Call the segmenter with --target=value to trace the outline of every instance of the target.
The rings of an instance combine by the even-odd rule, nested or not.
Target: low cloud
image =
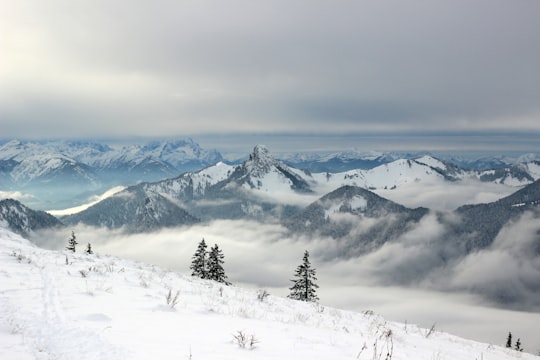
[[[451,211],[465,204],[475,204],[492,202],[516,192],[518,188],[499,184],[483,182],[472,179],[465,179],[455,183],[447,181],[438,181],[428,182],[424,181],[419,183],[412,182],[391,190],[385,189],[374,191],[379,195],[410,208],[425,207],[435,210],[446,211]]]
[[[438,222],[436,214],[432,213],[425,217],[412,229],[401,237],[398,241],[385,243],[379,248],[372,252],[362,256],[362,272],[370,275],[374,284],[393,284],[414,285],[420,282],[428,272],[437,267],[441,264],[440,254],[441,248],[439,240],[444,233],[444,226]]]
[[[488,342],[502,345],[508,330],[520,337],[526,349],[533,352],[540,348],[540,343],[536,335],[540,304],[537,294],[540,290],[540,262],[538,255],[540,225],[530,212],[503,229],[493,244],[486,249],[454,258],[448,257],[452,248],[445,236],[445,225],[439,222],[440,217],[431,212],[397,241],[385,244],[367,254],[346,258],[335,257],[348,243],[327,237],[300,235],[291,235],[280,225],[241,220],[223,220],[143,234],[125,234],[120,230],[108,230],[82,226],[73,227],[82,250],[88,241],[98,254],[109,254],[146,262],[188,274],[192,257],[202,237],[209,245],[218,244],[225,254],[225,269],[230,281],[241,286],[266,289],[276,295],[286,296],[296,267],[300,264],[304,250],[310,251],[312,264],[317,270],[320,297],[323,304],[357,311],[373,310],[390,319],[429,327],[435,322],[437,329]],[[47,248],[63,249],[70,234],[70,229],[59,232],[49,231],[38,235],[34,241]]]
[[[310,194],[292,193],[288,190],[281,191],[277,190],[273,190],[270,192],[258,190],[254,190],[251,194],[256,196],[263,200],[271,203],[291,205],[296,206],[305,207],[319,199],[320,194]]]
[[[30,194],[19,192],[21,191],[0,191],[0,199],[7,199],[9,198],[21,201],[25,200],[29,200],[34,198],[34,196]]]
[[[487,248],[469,255],[460,260],[451,270],[448,285],[449,289],[460,289],[468,291],[474,291],[486,295],[491,299],[503,304],[507,303],[516,305],[520,308],[526,308],[540,311],[540,265],[540,225],[532,213],[525,213],[522,217],[503,228],[491,246]]]

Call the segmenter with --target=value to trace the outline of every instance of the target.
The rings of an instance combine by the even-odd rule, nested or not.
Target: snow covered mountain
[[[459,239],[458,242],[464,247],[466,252],[474,251],[488,247],[493,243],[503,226],[514,221],[526,213],[530,213],[534,219],[540,219],[540,179],[533,183],[504,198],[491,203],[461,206],[456,211],[461,220],[457,222],[449,224],[450,234],[454,239]],[[536,254],[540,256],[540,244],[535,249]]]
[[[469,178],[475,179],[476,175],[430,156],[424,156],[411,160],[401,159],[367,170],[353,170],[341,173],[312,173],[293,168],[274,158],[264,146],[256,145],[248,160],[239,165],[233,166],[220,162],[197,172],[185,173],[177,177],[152,183],[144,183],[128,188],[102,203],[98,203],[88,210],[64,219],[67,223],[81,222],[95,226],[120,227],[128,223],[134,225],[137,218],[148,199],[152,199],[155,208],[168,209],[178,208],[195,218],[203,220],[248,218],[269,221],[280,221],[295,215],[317,198],[344,186],[352,186],[370,190],[383,189],[392,189],[414,183],[441,183]],[[152,228],[163,226],[173,226],[175,217],[161,217],[156,214],[155,219],[162,219],[153,223]],[[185,224],[180,215],[176,225]],[[138,230],[144,222],[139,222]]]
[[[141,186],[132,186],[114,195],[103,200],[97,204],[79,213],[62,218],[65,223],[72,224],[83,223],[100,227],[106,227],[114,229],[123,227],[130,232],[141,232],[150,231],[165,227],[169,227],[185,225],[191,225],[200,221],[179,206],[178,202],[160,194],[152,191],[147,191]]]
[[[148,181],[153,182],[172,178],[189,171],[184,179],[195,178],[198,171],[221,162],[222,156],[215,150],[204,150],[191,139],[154,141],[144,144],[112,145],[95,141],[26,141],[12,140],[0,146],[0,191],[17,191],[32,197],[30,205],[38,209],[71,208],[87,203],[90,197],[119,185],[126,186]],[[350,151],[322,156],[304,155],[287,156],[287,161],[276,160],[264,147],[258,147],[247,160],[234,166],[228,186],[215,187],[214,197],[221,198],[228,192],[230,196],[239,194],[239,188],[232,192],[230,186],[239,186],[251,193],[275,201],[277,197],[286,198],[291,189],[294,194],[307,193],[322,195],[347,184],[371,189],[390,189],[413,183],[423,182],[456,181],[464,179],[473,179],[512,186],[523,186],[540,178],[540,160],[532,154],[514,159],[500,159],[495,168],[464,168],[449,160],[442,160],[429,155]],[[234,212],[236,217],[247,211],[261,214],[260,206],[250,201],[243,201],[243,210]]]
[[[36,142],[13,140],[0,147],[0,158],[3,176],[10,179],[11,183],[23,187],[33,182],[45,183],[62,178],[75,182],[84,187],[85,181],[107,183],[134,183],[138,181],[153,181],[174,176],[182,172],[196,170],[222,160],[221,155],[215,150],[206,151],[191,139],[179,140],[155,141],[140,145],[127,145],[114,147],[103,143],[82,141],[58,141]]]
[[[318,185],[323,185],[327,188],[336,188],[343,185],[351,185],[373,190],[380,189],[390,189],[399,187],[409,183],[420,182],[434,182],[448,180],[453,178],[450,174],[436,167],[414,160],[401,159],[367,170],[352,170],[341,173],[316,173],[311,175]]]
[[[292,190],[298,192],[311,192],[310,186],[305,179],[305,174],[302,174],[297,170],[291,168],[284,163],[275,159],[264,145],[256,145],[248,160],[237,166],[226,183],[222,184],[222,187],[227,187],[229,183],[234,183],[239,186],[249,189],[267,192],[288,190]]]
[[[141,225],[141,221],[133,222],[135,209],[140,209],[148,199],[152,199],[155,208],[180,209],[177,211],[186,211],[194,217],[206,220],[219,218],[234,219],[238,218],[271,219],[286,215],[299,209],[295,206],[281,203],[279,199],[272,198],[276,193],[303,194],[311,192],[310,186],[299,173],[271,156],[264,146],[256,146],[249,159],[239,166],[231,166],[221,162],[194,173],[185,173],[175,178],[152,183],[144,183],[133,186],[77,214],[64,218],[67,223],[83,222],[91,225],[113,227]],[[154,225],[170,226],[175,224],[164,223],[163,219],[168,217],[159,217],[157,209],[154,218],[159,221]],[[176,225],[183,225],[183,217],[172,217],[171,220],[177,219]]]
[[[61,222],[53,216],[43,211],[35,211],[29,208],[17,201],[12,199],[0,200],[0,226],[11,229],[13,231],[24,236],[27,236],[40,229],[64,226]]]
[[[197,170],[220,161],[222,156],[215,150],[206,151],[191,139],[185,140],[176,140],[156,141],[139,145],[122,145],[114,146],[99,142],[79,141],[25,141],[13,140],[0,146],[0,191],[17,191],[32,196],[32,206],[40,209],[55,208],[67,208],[84,204],[88,198],[116,186],[125,186],[147,181],[155,181],[176,176],[187,171]]]
[[[27,187],[35,185],[44,186],[64,183],[67,181],[80,184],[77,186],[94,185],[99,181],[96,173],[91,167],[80,162],[66,154],[38,143],[24,142],[13,140],[0,147],[0,158],[3,178],[8,181],[8,184],[16,184],[21,187]]]
[[[284,161],[288,164],[294,167],[307,170],[314,173],[321,172],[329,172],[334,173],[339,172],[343,172],[355,169],[369,169],[403,158],[403,154],[377,152],[375,151],[365,152],[354,149],[347,151],[333,153],[321,156],[304,154],[295,154],[285,157]]]
[[[319,199],[291,218],[285,219],[284,224],[294,232],[320,236],[329,236],[335,239],[341,239],[339,250],[335,255],[342,257],[351,257],[374,249],[389,241],[395,240],[408,231],[410,227],[416,225],[429,210],[424,208],[410,209],[383,198],[368,190],[354,186],[343,186]]]
[[[284,157],[286,163],[300,169],[305,169],[313,173],[346,174],[351,172],[362,174],[374,169],[381,168],[386,165],[413,161],[427,166],[436,171],[447,180],[457,180],[467,178],[474,178],[486,182],[491,182],[516,186],[522,186],[530,183],[540,178],[540,156],[533,154],[522,155],[516,158],[504,157],[487,157],[474,159],[451,157],[445,160],[428,154],[414,153],[370,152],[363,152],[354,150],[321,156],[305,154],[296,154]]]
[[[486,170],[477,172],[477,176],[481,181],[488,182],[492,182],[514,186],[522,186],[531,183],[540,178],[540,162],[536,161],[525,163],[521,163],[516,165],[503,167],[491,170]]]
[[[440,331],[420,328],[415,325],[392,322],[368,311],[361,313],[341,310],[325,306],[272,296],[259,299],[256,291],[198,279],[150,265],[108,256],[52,251],[38,248],[16,234],[0,228],[0,349],[3,360],[36,359],[94,359],[107,360],[130,359],[284,359],[293,358],[298,360],[349,359],[427,360],[440,359],[466,360],[475,359],[506,360],[517,359],[530,360],[539,358],[531,354],[460,338]],[[176,302],[168,301],[173,299],[177,291]]]

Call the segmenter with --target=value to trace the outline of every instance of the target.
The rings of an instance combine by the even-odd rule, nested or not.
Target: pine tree
[[[211,249],[209,253],[208,262],[208,279],[223,283],[226,285],[231,285],[227,280],[223,266],[224,262],[224,256],[222,252],[216,243]]]
[[[76,237],[73,231],[72,232],[71,236],[68,240],[68,246],[67,244],[66,250],[74,252],[76,251],[76,244],[77,246],[78,242],[76,242]]]
[[[512,336],[511,332],[509,332],[506,343],[506,348],[512,348]]]
[[[206,279],[207,277],[207,246],[205,242],[204,237],[201,242],[200,242],[196,251],[192,258],[192,263],[190,267],[192,271],[191,277],[192,276],[198,277],[202,279]]]
[[[319,286],[313,281],[317,280],[316,275],[315,269],[311,268],[311,265],[309,261],[309,253],[306,249],[303,259],[303,263],[297,267],[295,274],[296,279],[292,281],[294,286],[290,287],[291,292],[288,297],[292,299],[311,302],[317,302],[319,299],[316,293],[316,290]]]
[[[93,249],[92,251],[91,245],[89,242],[87,245],[87,249],[85,251],[86,254],[91,255],[93,254]]]
[[[522,349],[521,344],[520,338],[518,338],[515,344],[515,348],[513,348],[517,351],[523,351],[523,347]]]

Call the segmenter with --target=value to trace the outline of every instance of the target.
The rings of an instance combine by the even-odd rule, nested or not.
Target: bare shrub
[[[29,264],[33,261],[28,257],[24,255],[20,252],[13,251],[11,255],[12,256],[16,258],[19,263],[20,263],[24,260]]]
[[[428,338],[435,332],[436,323],[433,323],[433,325],[431,327],[426,333],[425,337]]]
[[[233,341],[241,348],[246,348],[248,345],[250,349],[254,349],[256,344],[260,342],[259,341],[254,335],[249,335],[242,331],[237,331],[237,333],[233,335]]]
[[[260,302],[264,302],[268,297],[270,294],[264,289],[259,289],[257,292],[257,298]]]
[[[170,288],[166,297],[166,302],[173,310],[178,303],[179,299],[179,291],[176,291],[175,295],[173,297],[172,292],[172,291]]]

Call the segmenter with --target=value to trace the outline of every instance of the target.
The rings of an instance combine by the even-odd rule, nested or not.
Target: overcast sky
[[[342,146],[379,148],[387,146],[400,147],[452,148],[477,147],[470,139],[483,139],[482,148],[537,150],[540,137],[540,2],[535,0],[507,1],[494,0],[324,1],[173,0],[139,1],[1,0],[0,25],[0,138],[83,138],[188,136],[223,140],[223,134],[276,134],[292,136],[309,134],[310,143],[331,139]]]

